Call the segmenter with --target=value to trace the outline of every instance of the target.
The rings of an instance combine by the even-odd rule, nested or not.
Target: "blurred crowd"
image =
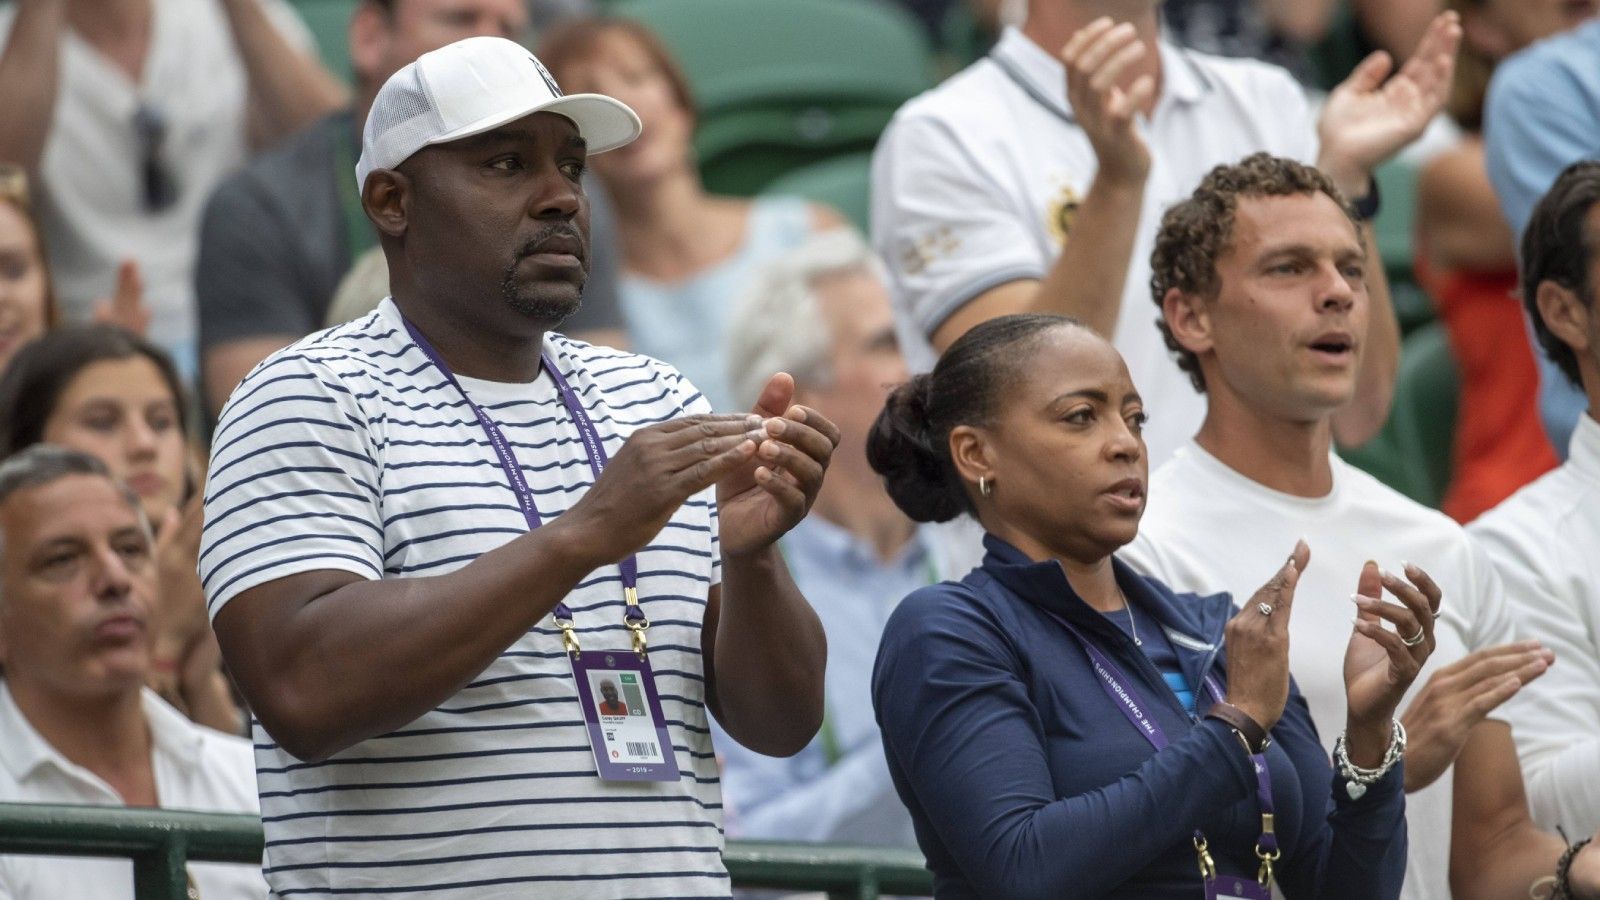
[[[920,848],[949,896],[1051,896],[1048,872],[1096,863],[1049,841],[1054,826],[1126,839],[1114,815],[1019,824],[1041,778],[1061,797],[1086,795],[1117,774],[1053,769],[1096,724],[1050,709],[962,706],[1051,690],[1029,682],[1057,650],[988,634],[987,612],[947,620],[903,599],[981,571],[1023,568],[1011,555],[1071,534],[1105,566],[1060,587],[1079,596],[1147,579],[1196,596],[1228,592],[1247,613],[1298,537],[1311,547],[1293,627],[1291,712],[1310,760],[1344,752],[1351,614],[1377,633],[1381,616],[1344,597],[1443,593],[1427,617],[1428,650],[1387,707],[1404,726],[1409,847],[1345,886],[1355,897],[1392,875],[1405,898],[1510,897],[1551,874],[1546,890],[1600,890],[1594,855],[1568,850],[1600,829],[1600,244],[1600,158],[1600,2],[1562,0],[743,0],[749,22],[765,7],[864,7],[920,50],[928,73],[873,120],[852,94],[773,104],[786,123],[871,121],[865,143],[777,151],[728,143],[742,39],[714,20],[669,27],[671,0],[351,0],[334,29],[293,0],[10,0],[0,11],[0,800],[260,812],[249,708],[226,672],[199,571],[212,434],[238,384],[282,348],[375,311],[390,293],[390,265],[355,176],[369,114],[384,82],[422,55],[471,36],[508,37],[532,49],[563,92],[621,99],[644,124],[637,141],[591,158],[581,179],[590,217],[583,305],[559,330],[574,341],[652,356],[681,372],[719,413],[749,411],[775,370],[794,376],[795,401],[829,416],[840,439],[810,514],[779,545],[827,637],[825,713],[817,736],[788,758],[748,750],[711,721],[726,837]],[[128,862],[0,855],[0,897],[127,896]],[[1196,716],[1184,621],[1136,621],[1131,599],[1107,635],[1171,647],[1153,662]],[[1124,465],[1134,524],[1090,528],[1099,507],[1072,507],[1074,473]],[[1121,438],[1092,447],[994,423],[1034,415],[1121,423]],[[190,876],[200,897],[265,896],[259,872],[195,863]],[[1438,446],[1444,479],[1422,490],[1402,475]],[[843,182],[781,178],[832,161],[853,164]],[[1287,893],[1335,878],[1309,863],[1282,876]],[[1142,872],[1109,865],[1096,897]]]

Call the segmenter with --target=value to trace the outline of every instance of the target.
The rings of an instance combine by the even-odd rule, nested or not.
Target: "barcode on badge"
[[[653,757],[658,755],[657,747],[654,742],[625,742],[626,752],[631,756],[638,756]]]

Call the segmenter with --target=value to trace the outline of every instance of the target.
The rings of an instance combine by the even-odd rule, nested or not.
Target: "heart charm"
[[[1359,800],[1367,791],[1366,785],[1352,781],[1346,783],[1346,790],[1351,800]]]

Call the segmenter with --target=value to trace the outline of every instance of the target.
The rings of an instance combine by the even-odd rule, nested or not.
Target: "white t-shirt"
[[[247,76],[222,4],[214,0],[156,0],[142,83],[133,84],[122,70],[66,27],[60,39],[58,95],[41,163],[41,183],[35,188],[57,297],[69,319],[86,319],[95,301],[113,294],[119,262],[130,258],[139,262],[150,319],[149,338],[173,352],[191,372],[196,323],[193,276],[201,214],[213,187],[246,160]],[[145,211],[142,143],[133,121],[142,104],[157,110],[167,125],[159,154],[178,189],[176,203],[159,213]],[[282,0],[261,0],[268,15],[293,46],[310,54],[315,44],[304,24]],[[0,45],[9,38],[16,6],[0,7]]]
[[[1522,628],[1556,653],[1556,664],[1521,691],[1507,718],[1512,722],[1525,775],[1527,793],[1535,822],[1550,829],[1559,824],[1572,839],[1592,835],[1600,825],[1600,426],[1590,414],[1580,417],[1570,440],[1568,459],[1562,466],[1538,479],[1468,526],[1468,531],[1490,558],[1506,586],[1508,601]]]
[[[650,621],[649,654],[681,777],[677,782],[607,782],[599,780],[560,633],[547,617],[455,696],[394,733],[372,738],[318,763],[303,763],[285,751],[256,723],[257,770],[265,828],[267,879],[278,893],[356,889],[374,895],[471,898],[502,897],[644,898],[728,895],[730,885],[721,861],[721,796],[705,706],[700,633],[709,589],[721,579],[714,492],[709,489],[686,502],[637,558],[639,601]],[[410,339],[392,300],[365,317],[309,337],[266,360],[235,389],[213,439],[200,567],[212,616],[242,590],[299,572],[332,568],[382,580],[448,573],[526,532],[527,525],[488,439],[463,399]],[[672,368],[658,361],[549,335],[545,348],[586,406],[609,456],[639,427],[710,409],[703,397]],[[593,480],[581,439],[547,374],[527,385],[458,379],[506,434],[546,522],[580,501]],[[610,564],[591,572],[566,598],[585,649],[629,648],[619,570]]]
[[[1071,229],[1073,211],[1098,171],[1095,154],[1066,102],[1064,69],[1059,60],[1014,29],[1007,29],[991,54],[900,109],[880,141],[873,160],[872,234],[874,246],[888,266],[900,341],[913,371],[929,371],[937,358],[928,339],[951,314],[986,290],[1015,280],[1044,278]],[[1162,43],[1160,49],[1165,85],[1151,119],[1139,121],[1153,158],[1114,337],[1152,417],[1144,433],[1153,466],[1161,463],[1199,428],[1206,404],[1172,358],[1155,324],[1161,315],[1151,296],[1149,260],[1162,213],[1191,194],[1207,170],[1262,150],[1312,164],[1316,157],[1315,130],[1301,89],[1286,71],[1261,62],[1214,57]]]
[[[142,703],[152,738],[152,767],[161,808],[251,814],[258,812],[252,751],[247,740],[193,724],[149,690],[142,691]],[[119,793],[100,777],[64,757],[37,732],[18,708],[4,679],[0,677],[0,802],[108,805],[125,805]],[[7,900],[61,900],[65,898],[132,898],[133,889],[132,861],[125,858],[0,855],[0,898]],[[268,894],[258,867],[252,864],[191,863],[188,868],[201,897],[207,900],[259,900]]]
[[[1408,561],[1425,569],[1442,589],[1443,601],[1436,629],[1436,648],[1405,700],[1407,704],[1435,670],[1481,648],[1514,640],[1512,621],[1499,581],[1485,556],[1454,521],[1403,496],[1333,456],[1333,490],[1323,498],[1307,499],[1270,490],[1233,470],[1191,441],[1151,477],[1148,504],[1137,539],[1119,554],[1125,561],[1183,593],[1231,592],[1238,603],[1246,602],[1282,565],[1299,537],[1307,541],[1312,557],[1297,587],[1290,628],[1292,674],[1307,701],[1323,744],[1330,750],[1346,719],[1343,661],[1356,609],[1351,600],[1364,562],[1371,559],[1395,573]],[[1453,780],[1453,767],[1426,789],[1407,795],[1409,857],[1403,899],[1447,900]]]

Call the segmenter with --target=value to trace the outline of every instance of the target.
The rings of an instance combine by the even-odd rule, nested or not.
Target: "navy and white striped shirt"
[[[651,622],[650,655],[682,778],[676,783],[603,782],[598,778],[559,633],[547,619],[512,646],[461,692],[414,722],[315,764],[285,753],[255,722],[257,773],[266,837],[265,873],[277,896],[528,897],[621,898],[727,896],[730,886],[722,864],[721,801],[705,706],[700,634],[708,589],[721,580],[716,508],[709,489],[688,501],[638,557],[640,601]],[[234,392],[214,436],[200,567],[212,616],[240,591],[295,573],[335,568],[373,579],[445,574],[526,532],[526,525],[493,450],[466,403],[410,339],[391,300],[367,317],[309,337],[265,360]],[[639,427],[710,409],[699,393],[670,366],[645,357],[591,346],[551,334],[545,348],[585,404],[610,455]],[[581,440],[548,376],[530,384],[501,384],[460,377],[462,386],[506,432],[546,522],[574,505],[593,481]],[[618,569],[607,565],[584,579],[566,599],[585,647],[629,647]]]

